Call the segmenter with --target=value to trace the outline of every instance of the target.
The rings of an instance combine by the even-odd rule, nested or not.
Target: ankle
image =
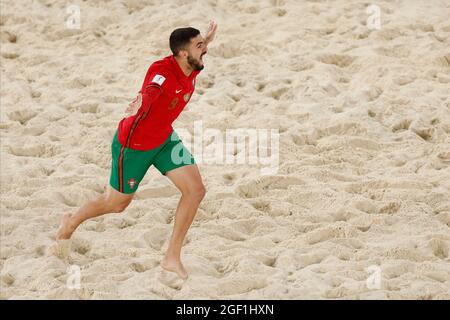
[[[78,221],[77,222],[73,216],[71,216],[68,221],[67,224],[67,226],[70,230],[75,231],[75,229],[81,224]]]
[[[169,251],[167,251],[164,257],[165,260],[180,260],[180,254],[175,252]]]

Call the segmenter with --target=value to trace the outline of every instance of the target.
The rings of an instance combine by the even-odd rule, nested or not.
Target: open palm
[[[213,20],[211,20],[209,24],[208,29],[207,28],[205,39],[207,43],[208,43],[214,40],[217,28],[217,23]]]

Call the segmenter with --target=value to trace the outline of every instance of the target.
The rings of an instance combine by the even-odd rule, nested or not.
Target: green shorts
[[[139,184],[142,180],[147,171],[152,164],[163,174],[176,168],[196,163],[191,153],[185,147],[174,130],[166,141],[156,148],[146,151],[137,150],[124,147],[118,142],[118,131],[116,131],[111,147],[112,153],[112,163],[110,179],[110,185],[116,190],[122,193],[129,194],[136,192]]]

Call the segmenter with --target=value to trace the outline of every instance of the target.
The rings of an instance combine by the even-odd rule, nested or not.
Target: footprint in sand
[[[73,242],[69,239],[70,240],[58,240],[47,248],[47,255],[50,256],[55,256],[63,260],[67,260],[69,257],[71,249],[72,243]]]
[[[167,239],[170,235],[170,233],[166,228],[154,227],[149,231],[144,233],[141,237],[147,244],[149,246],[154,249],[158,251],[162,248]]]
[[[11,43],[16,43],[17,41],[17,36],[16,34],[9,31],[3,31],[0,36],[1,36],[2,43],[7,41]]]
[[[389,202],[389,203],[380,208],[379,213],[383,213],[392,214],[397,213],[401,207],[401,203],[397,202]]]
[[[410,130],[416,134],[421,138],[426,141],[428,141],[432,140],[435,130],[434,128],[430,127],[423,126],[420,122],[413,122],[410,127]]]
[[[394,124],[391,129],[393,133],[394,132],[395,132],[403,130],[408,130],[410,126],[412,121],[408,119],[402,119]]]
[[[21,110],[16,110],[12,112],[7,114],[10,119],[14,121],[17,121],[22,125],[26,124],[28,121],[35,117],[38,113],[32,110],[28,109],[19,109]]]
[[[270,190],[279,189],[285,190],[289,188],[289,186],[294,185],[304,184],[303,180],[299,178],[283,176],[269,176],[271,177],[266,177],[242,184],[239,185],[236,191],[240,197],[245,198],[252,198],[257,197],[263,194],[270,192]]]
[[[173,196],[179,194],[179,191],[175,188],[171,186],[164,186],[166,187],[150,188],[146,188],[138,191],[136,194],[135,198],[138,199],[144,199],[159,198],[163,197],[164,198]]]
[[[73,241],[72,246],[74,251],[82,255],[84,255],[90,251],[91,250],[91,246],[89,242],[86,240],[82,240],[78,239],[77,241]]]
[[[45,146],[42,144],[36,144],[32,145],[26,145],[10,146],[10,153],[16,156],[35,157],[39,157],[43,156],[46,152],[45,150]]]
[[[271,211],[271,202],[266,200],[259,200],[252,203],[251,203],[254,208],[258,210],[263,212],[268,213]]]
[[[330,54],[324,54],[319,56],[318,56],[317,60],[323,63],[328,64],[335,65],[341,68],[343,68],[347,67],[352,64],[352,62],[356,59],[353,57],[348,55]]]
[[[47,130],[48,129],[44,126],[30,126],[32,127],[27,127],[22,131],[23,135],[26,135],[39,136],[46,132]]]
[[[9,273],[6,273],[1,275],[1,283],[9,287],[9,286],[13,285],[15,281],[15,277]]]
[[[5,51],[1,53],[1,56],[6,59],[13,59],[11,60],[18,58],[20,56],[17,52],[9,51]]]
[[[352,226],[342,222],[338,222],[331,226],[319,228],[316,230],[310,232],[305,235],[307,243],[310,244],[314,244],[336,238],[351,238],[355,237],[359,233],[358,229]]]
[[[433,255],[441,259],[445,259],[448,258],[449,254],[449,247],[446,242],[438,238],[433,238],[433,239],[429,241],[428,246],[431,248]]]
[[[152,269],[158,266],[158,261],[154,260],[144,260],[142,261],[131,262],[130,267],[133,271],[140,273],[142,273]]]
[[[225,181],[226,186],[227,185],[233,185],[235,180],[236,180],[236,174],[234,173],[227,173],[222,176],[224,181]]]
[[[200,87],[205,88],[211,88],[215,85],[215,81],[214,76],[207,76],[209,77],[205,77],[201,79],[200,80]]]
[[[268,286],[268,283],[266,277],[253,275],[243,276],[245,275],[234,275],[229,277],[221,279],[217,285],[217,289],[220,295],[224,296],[236,294],[241,294],[250,292],[253,290],[259,290],[264,288]]]

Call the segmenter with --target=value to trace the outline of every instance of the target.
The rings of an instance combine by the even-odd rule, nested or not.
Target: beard
[[[187,58],[187,61],[190,66],[195,70],[199,71],[203,70],[204,66],[205,65],[200,64],[199,60],[198,60],[194,58],[189,54]]]

